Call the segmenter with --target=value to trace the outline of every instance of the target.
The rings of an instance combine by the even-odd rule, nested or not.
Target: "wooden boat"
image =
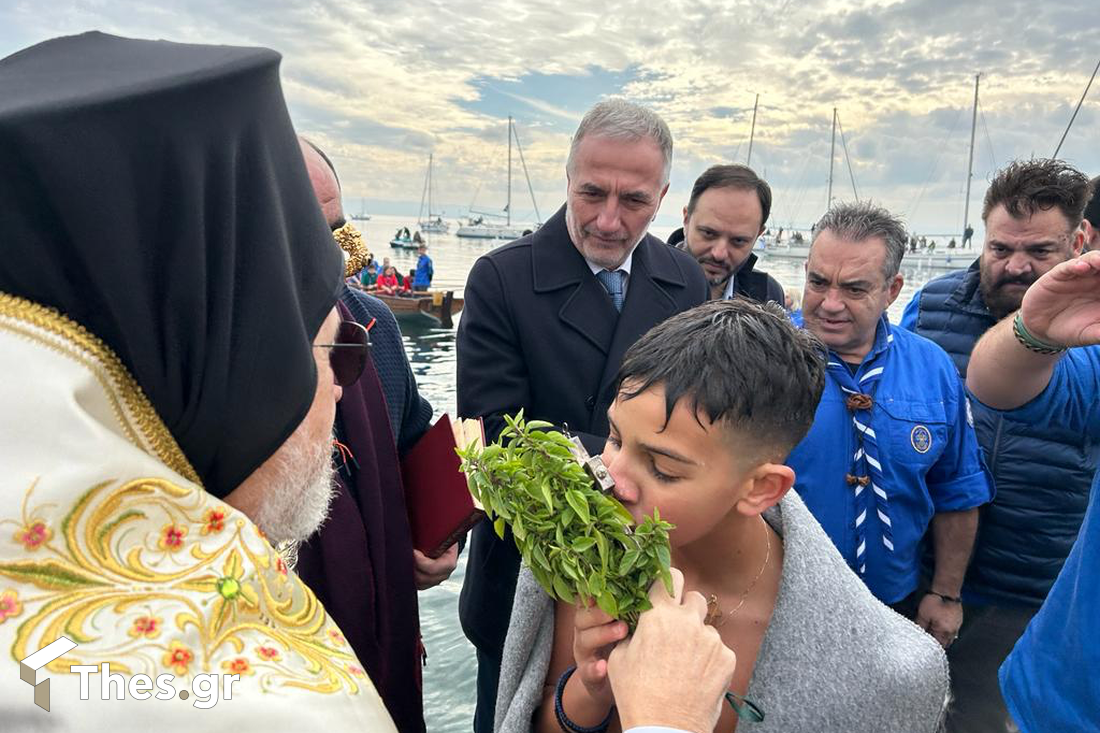
[[[376,292],[370,293],[383,301],[398,318],[426,319],[434,324],[447,328],[453,327],[453,316],[462,310],[464,303],[462,298],[454,296],[453,291],[430,291],[413,297],[392,296]]]

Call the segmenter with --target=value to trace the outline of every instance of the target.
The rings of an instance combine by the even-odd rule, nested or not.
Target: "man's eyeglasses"
[[[358,381],[365,367],[369,354],[370,342],[368,329],[356,322],[344,320],[340,322],[334,343],[324,344],[315,344],[315,346],[330,349],[329,353],[330,363],[336,384],[342,387],[347,387]],[[373,318],[369,326],[375,325]]]

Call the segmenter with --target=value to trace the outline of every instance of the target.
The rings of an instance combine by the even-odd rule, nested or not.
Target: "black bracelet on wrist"
[[[930,590],[925,594],[935,596],[940,598],[944,602],[960,604],[963,602],[961,597],[952,596],[939,593]]]
[[[562,674],[559,679],[555,690],[554,703],[556,719],[563,733],[604,733],[608,730],[614,708],[611,709],[603,722],[593,727],[584,727],[576,724],[567,717],[563,708],[562,699],[565,686],[569,678],[576,670],[576,665],[570,665]]]

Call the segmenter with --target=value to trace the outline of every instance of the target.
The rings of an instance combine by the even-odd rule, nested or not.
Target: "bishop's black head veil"
[[[342,287],[342,257],[317,206],[281,91],[278,54],[269,50],[142,41],[91,33],[44,42],[0,61],[0,290],[56,309],[100,337],[130,369],[210,492],[224,497],[273,453],[307,414],[315,392],[317,375],[310,345]]]

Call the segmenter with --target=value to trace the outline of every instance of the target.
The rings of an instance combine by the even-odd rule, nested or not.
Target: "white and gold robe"
[[[0,658],[0,730],[174,731],[185,725],[201,731],[394,731],[383,704],[346,640],[320,604],[246,516],[206,492],[168,430],[116,356],[93,335],[54,311],[0,293]],[[171,692],[155,686],[147,699],[101,700],[102,674],[89,675],[88,700],[80,700],[80,677],[70,666],[106,664],[122,677],[172,675]],[[37,681],[50,680],[50,712],[35,705],[35,689],[20,677],[20,661],[63,636],[77,646],[37,671]],[[197,676],[239,674],[230,699],[224,699],[225,680]],[[211,683],[218,685],[218,701],[212,705]],[[199,678],[199,696],[191,688]]]

